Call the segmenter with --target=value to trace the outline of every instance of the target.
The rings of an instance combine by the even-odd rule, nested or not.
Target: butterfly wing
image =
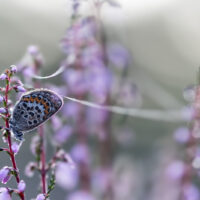
[[[26,132],[31,130],[37,127],[41,124],[45,122],[47,120],[53,115],[62,107],[63,103],[63,101],[61,97],[55,93],[49,90],[45,89],[41,89],[39,90],[37,89],[23,95],[20,100],[19,100],[15,106],[10,123],[13,130],[15,131]]]

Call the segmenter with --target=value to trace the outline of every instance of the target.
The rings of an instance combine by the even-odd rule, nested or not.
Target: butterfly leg
[[[23,141],[24,140],[23,135],[23,133],[21,131],[13,130],[13,133],[16,139],[20,141]]]
[[[1,128],[7,131],[11,131],[11,128],[2,127],[4,128]]]

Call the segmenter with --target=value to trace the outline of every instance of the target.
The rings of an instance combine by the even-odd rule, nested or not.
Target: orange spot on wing
[[[29,99],[28,97],[24,97],[23,100],[23,101],[27,101],[28,103]]]
[[[40,103],[40,99],[39,101],[38,97],[36,97],[35,100],[37,103]]]
[[[30,97],[30,101],[33,103],[34,102],[34,98]]]
[[[46,105],[46,103],[43,104],[45,108],[45,110],[48,110],[49,106]]]
[[[44,100],[42,98],[41,102],[44,106],[45,103]]]

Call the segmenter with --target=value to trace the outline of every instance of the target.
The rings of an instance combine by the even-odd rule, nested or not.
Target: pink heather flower
[[[99,68],[95,67],[97,68],[93,68],[93,70],[90,70],[90,77],[87,78],[88,84],[90,87],[90,91],[91,95],[95,97],[96,101],[99,103],[103,103],[105,100],[105,98],[110,89],[112,80],[112,74],[110,70],[106,68]]]
[[[33,155],[36,155],[37,148],[39,148],[40,140],[39,136],[38,135],[34,135],[36,136],[33,136],[31,142],[30,149]]]
[[[63,111],[63,115],[69,118],[70,117],[74,119],[75,120],[76,120],[80,110],[80,105],[76,103],[72,102],[68,102],[67,104],[66,102],[62,110]]]
[[[174,133],[174,138],[177,142],[185,144],[183,143],[187,143],[190,137],[190,132],[188,128],[186,127],[181,127],[177,129]]]
[[[96,127],[96,125],[101,124],[107,120],[108,116],[108,111],[91,108],[88,108],[87,111],[87,116],[89,121],[91,125]]]
[[[24,191],[26,187],[26,185],[24,181],[22,180],[21,180],[18,185],[18,191],[20,192],[24,192]]]
[[[74,54],[76,46],[75,48],[74,44],[75,42],[82,46],[85,44],[92,43],[95,39],[96,26],[93,18],[91,17],[89,17],[75,24],[67,30],[67,32],[61,43],[61,46],[64,52],[69,55],[70,54]]]
[[[166,175],[170,177],[170,178],[174,180],[178,180],[183,176],[185,168],[184,163],[181,161],[178,160],[173,162],[167,167],[166,171]]]
[[[10,68],[11,68],[11,72],[16,73],[17,71],[17,67],[15,65],[11,65]]]
[[[189,200],[199,200],[200,196],[199,189],[197,188],[198,187],[192,184],[189,184],[185,186],[183,191],[184,197],[184,199]]]
[[[21,82],[22,81],[17,78],[17,77],[13,76],[15,77],[11,77],[11,83],[18,85],[23,85],[23,83]]]
[[[11,196],[7,188],[5,188],[1,187],[0,190],[0,200],[12,200],[11,197]]]
[[[35,170],[37,166],[38,165],[34,162],[30,162],[26,165],[25,170],[25,175],[28,177],[33,177]]]
[[[92,186],[93,184],[94,188],[98,188],[99,193],[104,193],[107,189],[109,186],[111,179],[112,174],[110,169],[106,169],[100,168],[101,169],[97,169],[92,175]]]
[[[20,92],[26,92],[26,89],[22,86],[20,85],[16,87],[17,91]]]
[[[51,120],[53,129],[56,131],[60,128],[62,127],[62,123],[60,118],[58,116],[54,115],[55,116],[52,116]]]
[[[121,68],[127,67],[127,63],[129,62],[129,55],[126,49],[120,45],[118,44],[114,44],[110,46],[109,45],[108,51],[108,55],[109,59],[116,67]]]
[[[89,163],[90,161],[91,156],[87,145],[83,144],[76,144],[76,145],[72,147],[71,153],[72,157],[75,161],[76,162],[78,162]]]
[[[98,67],[102,68],[106,66],[104,65],[102,57],[103,55],[101,47],[98,43],[97,44],[96,42],[92,44],[86,48],[82,51],[81,59],[81,63],[83,67]]]
[[[66,142],[67,139],[71,136],[72,132],[72,128],[70,126],[66,125],[64,126],[59,130],[58,130],[54,136],[55,139],[57,143],[61,144],[65,142]]]
[[[3,73],[3,74],[0,75],[0,80],[5,80],[7,77],[7,75]]]
[[[1,181],[4,185],[5,184],[10,180],[11,176],[11,171],[9,167],[5,167],[1,169],[0,172],[0,183]]]
[[[30,46],[29,46],[27,50],[28,52],[29,53],[34,56],[38,54],[39,52],[39,50],[37,46],[33,45],[32,45]]]
[[[11,147],[13,152],[16,154],[17,154],[19,150],[21,145],[15,142],[13,142]]]
[[[0,96],[0,103],[4,101],[4,97]]]
[[[91,42],[94,42],[95,38],[94,38],[95,36],[97,27],[95,21],[93,17],[86,17],[88,18],[84,18],[81,22],[79,32],[80,40],[82,40],[82,42],[87,42],[87,44]]]
[[[38,194],[36,198],[36,200],[44,200],[45,198],[44,194]]]
[[[69,163],[63,162],[58,162],[56,168],[55,174],[56,176],[56,180],[58,185],[65,189],[69,189],[70,190],[76,187],[78,183],[78,179],[79,177],[77,168],[72,168]]]
[[[80,190],[75,192],[71,194],[70,194],[68,198],[65,199],[67,200],[95,200],[95,199],[88,191]]]
[[[62,149],[60,149],[57,153],[56,155],[57,159],[61,160],[61,161],[65,162],[70,165],[71,168],[75,168],[75,164],[73,160],[69,154],[67,153]]]
[[[1,107],[0,108],[0,113],[3,114],[7,112],[5,108]]]
[[[75,94],[82,94],[87,91],[88,87],[87,86],[87,81],[85,80],[85,76],[82,71],[73,69],[69,69],[64,72],[64,79],[66,82],[68,86],[70,91],[71,91]]]
[[[34,70],[31,66],[27,66],[24,70],[23,68],[22,74],[23,73],[25,80],[25,82],[31,82],[30,79],[30,77],[33,73],[34,75]]]
[[[64,157],[67,162],[70,166],[72,168],[76,168],[76,164],[75,163],[69,154],[65,153]]]
[[[182,109],[182,116],[184,120],[190,121],[194,118],[195,114],[195,109],[194,108],[189,106],[190,107],[186,107]]]
[[[98,129],[95,129],[95,126],[91,128],[94,128],[92,129],[91,129],[91,133],[96,134],[98,137],[99,141],[105,141],[107,137],[107,131],[105,127],[102,127]]]

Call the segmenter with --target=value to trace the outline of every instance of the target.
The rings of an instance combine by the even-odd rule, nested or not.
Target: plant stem
[[[18,170],[17,165],[15,160],[15,156],[13,151],[12,149],[12,145],[11,134],[9,130],[10,129],[8,117],[9,117],[8,106],[8,95],[10,84],[10,78],[8,75],[8,79],[6,83],[5,98],[5,107],[7,111],[6,116],[5,124],[7,131],[6,129],[7,134],[7,138],[9,149],[9,153],[13,167],[13,169],[14,169],[16,173],[15,177],[18,184],[20,181],[20,179]],[[24,200],[25,199],[24,194],[23,192],[20,192],[19,195],[21,199],[22,200]]]
[[[42,192],[44,194],[46,194],[46,159],[45,142],[45,138],[44,127],[42,124],[38,129],[39,134],[40,138],[40,155],[41,169],[40,174],[41,172],[41,176]],[[40,63],[37,62],[37,60],[34,60],[34,68],[35,74],[39,74]],[[34,88],[39,88],[41,87],[39,82],[35,82],[34,86],[36,87]]]
[[[39,128],[39,132],[41,144],[41,152],[40,156],[41,168],[41,173],[42,189],[42,193],[45,194],[46,194],[46,167],[45,169],[46,163],[46,155],[45,151],[44,138],[44,131],[43,126],[40,126]]]
[[[191,183],[193,178],[196,174],[197,173],[195,169],[193,168],[192,163],[195,158],[196,154],[198,150],[198,138],[195,138],[195,136],[199,130],[200,128],[200,121],[199,123],[200,115],[200,106],[199,108],[200,100],[200,89],[199,82],[195,92],[195,100],[193,106],[193,107],[195,111],[194,118],[191,125],[190,131],[190,135],[189,140],[186,146],[186,150],[185,161],[186,168],[184,172],[184,174],[181,181],[181,186],[180,184],[181,190],[179,195],[179,199],[181,200],[185,200],[186,198],[184,194],[184,188],[186,185]]]

